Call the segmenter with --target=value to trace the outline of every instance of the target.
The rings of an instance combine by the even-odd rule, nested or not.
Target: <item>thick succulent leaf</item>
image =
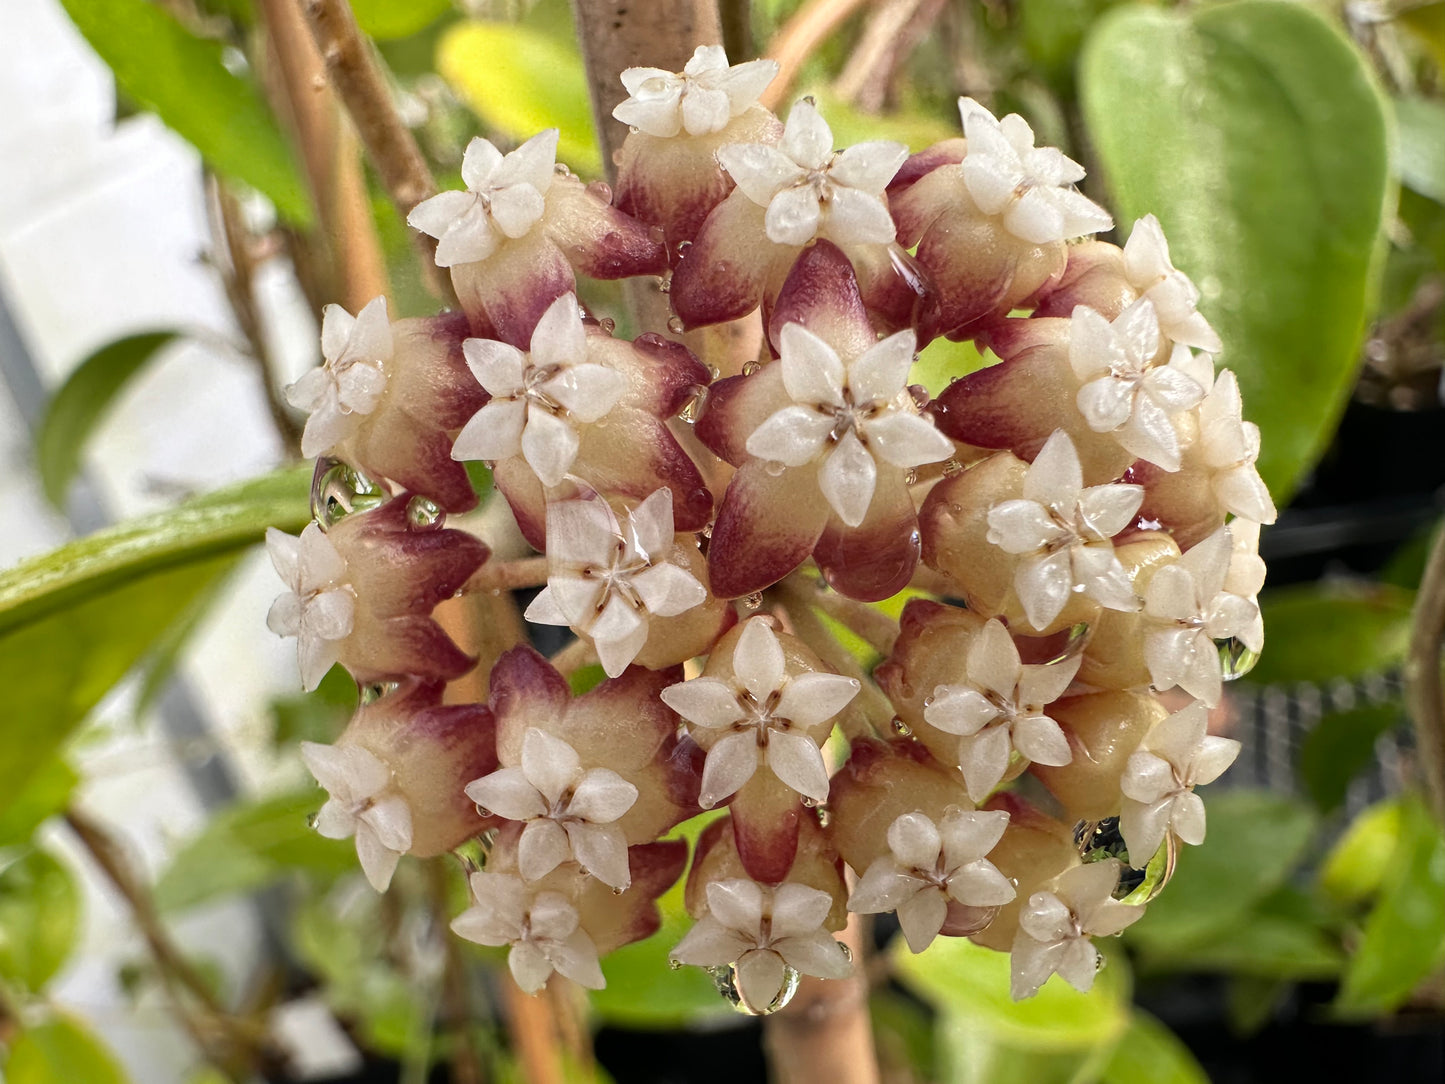
[[[1263,430],[1260,472],[1278,500],[1287,497],[1327,445],[1352,385],[1375,283],[1374,267],[1390,185],[1387,109],[1365,61],[1338,30],[1306,6],[1274,0],[1246,0],[1186,10],[1136,6],[1120,8],[1096,24],[1081,55],[1080,88],[1085,117],[1120,223],[1155,213],[1167,233],[1175,263],[1193,278],[1203,293],[1201,308],[1226,344],[1220,361],[1238,373],[1247,416]]]

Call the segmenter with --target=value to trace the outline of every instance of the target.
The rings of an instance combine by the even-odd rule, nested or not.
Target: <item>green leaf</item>
[[[79,778],[67,762],[56,756],[34,773],[20,792],[7,799],[0,809],[0,848],[28,841],[37,827],[44,821],[64,808]]]
[[[1136,1010],[1124,1037],[1115,1047],[1101,1078],[1102,1084],[1209,1084],[1209,1078],[1185,1044],[1164,1025],[1150,1014]]]
[[[1277,0],[1247,1],[1170,10],[1136,5],[1114,10],[1094,25],[1081,55],[1080,90],[1084,115],[1123,230],[1147,212],[1157,214],[1169,238],[1174,261],[1201,286],[1202,308],[1226,344],[1222,362],[1237,372],[1247,415],[1262,427],[1261,474],[1278,500],[1287,497],[1327,445],[1351,390],[1374,285],[1374,267],[1390,185],[1387,111],[1367,63],[1339,30],[1305,5]]]
[[[1415,988],[1445,965],[1445,849],[1445,836],[1421,800],[1411,798],[1402,803],[1402,832],[1392,855],[1379,899],[1365,922],[1364,935],[1345,971],[1335,1007],[1344,1016],[1375,1016],[1391,1012],[1403,1004]]]
[[[282,215],[296,224],[307,225],[313,212],[292,151],[252,81],[233,74],[224,63],[222,42],[196,38],[160,5],[143,0],[61,0],[78,29],[112,71],[120,89],[142,108],[155,112],[162,121],[193,145],[215,171],[246,183],[268,197]]]
[[[659,932],[644,940],[625,946],[602,959],[602,970],[607,982],[606,988],[588,993],[594,1011],[604,1022],[634,1029],[653,1030],[674,1029],[729,1019],[734,1013],[715,988],[711,978],[700,968],[688,966],[675,970],[670,967],[668,954],[693,924],[683,902],[685,875],[657,900],[663,918]],[[671,834],[686,839],[693,845],[707,824],[717,819],[718,814],[710,812],[688,820]]]
[[[1398,21],[1412,31],[1428,49],[1439,69],[1445,73],[1445,3],[1421,3],[1399,12]]]
[[[1098,1081],[1118,1035],[1111,1041],[1076,1049],[1050,1049],[1003,1042],[993,1030],[959,1014],[947,1014],[938,1027],[941,1058],[947,1069],[938,1079],[948,1084],[1088,1084]]]
[[[1188,947],[1237,929],[1241,919],[1261,900],[1283,884],[1303,856],[1317,824],[1316,814],[1303,802],[1268,792],[1239,790],[1206,795],[1207,839],[1200,846],[1183,848],[1175,876],[1160,897],[1150,904],[1146,916],[1127,931],[1126,938],[1148,955],[1161,958],[1187,951]]]
[[[1403,661],[1408,649],[1413,592],[1386,585],[1328,582],[1268,590],[1259,598],[1267,632],[1265,649],[1248,680],[1261,684],[1299,682],[1320,683],[1393,669]]]
[[[40,993],[68,959],[80,937],[81,895],[68,869],[46,852],[32,850],[0,872],[0,977],[34,994]]]
[[[85,1024],[70,1015],[56,1014],[45,1023],[25,1028],[11,1046],[8,1059],[4,1064],[6,1084],[127,1084],[128,1078],[113,1055]]]
[[[558,159],[580,173],[596,176],[601,173],[601,161],[591,115],[584,68],[577,50],[529,27],[492,22],[462,22],[448,29],[438,47],[436,68],[487,125],[519,143],[550,127],[560,129]]]
[[[1400,180],[1411,189],[1440,203],[1445,203],[1445,103],[1422,98],[1404,98],[1394,101],[1399,141],[1398,168]]]
[[[58,507],[62,507],[69,484],[79,470],[83,451],[94,430],[127,382],[162,348],[175,340],[179,333],[172,331],[154,331],[124,337],[98,349],[78,365],[50,401],[36,438],[36,463],[47,498]]]
[[[209,614],[224,590],[239,558],[235,558],[229,568],[224,568],[177,616],[154,643],[138,665],[139,677],[134,713],[138,717],[144,716],[167,686],[181,660],[185,648]]]
[[[316,690],[275,700],[269,705],[274,722],[273,744],[279,748],[292,748],[303,739],[329,744],[335,741],[354,712],[360,694],[354,680],[342,667],[333,667],[323,678]]]
[[[1247,1037],[1257,1033],[1268,1023],[1292,984],[1285,980],[1240,974],[1230,977],[1226,989],[1226,1012],[1231,1030],[1238,1036]]]
[[[237,551],[258,541],[269,524],[296,530],[309,520],[309,467],[285,471],[190,502],[176,509],[118,525],[0,573],[0,686],[8,689],[6,757],[0,759],[0,794],[14,793],[55,754],[77,724],[203,590],[230,566]]]
[[[1050,1054],[1091,1048],[1114,1040],[1124,1033],[1128,1023],[1129,977],[1122,953],[1113,953],[1090,993],[1081,994],[1055,976],[1031,999],[1015,1003],[1010,996],[1010,955],[988,949],[962,938],[937,938],[923,954],[911,954],[902,938],[897,938],[891,956],[896,974],[905,986],[943,1013],[954,1017],[998,1043]]]
[[[1322,812],[1330,812],[1343,803],[1351,782],[1374,761],[1375,744],[1379,737],[1403,721],[1403,708],[1397,701],[1363,706],[1330,714],[1320,720],[1306,738],[1297,759],[1297,771],[1309,795]]]
[[[1326,894],[1340,903],[1358,903],[1375,894],[1383,883],[1402,833],[1404,816],[1401,803],[1395,799],[1371,807],[1358,815],[1335,845],[1320,869],[1319,884]]]
[[[991,353],[982,353],[972,340],[956,342],[940,337],[928,344],[919,354],[909,379],[925,387],[931,396],[938,396],[954,380],[998,362],[998,357]]]
[[[1191,973],[1225,973],[1249,975],[1263,978],[1301,980],[1330,978],[1339,974],[1344,958],[1337,944],[1317,928],[1290,918],[1250,912],[1246,918],[1202,941],[1197,940],[1176,946],[1154,942],[1147,960],[1149,969]]]
[[[310,785],[301,789],[254,802],[237,803],[214,816],[199,835],[178,851],[155,885],[155,902],[164,911],[176,911],[213,901],[219,897],[253,892],[297,870],[331,879],[356,869],[354,845],[348,840],[325,839],[307,826],[307,818],[318,810],[325,799],[324,793]]]
[[[351,0],[351,6],[360,28],[375,40],[389,40],[408,37],[425,29],[453,9],[451,0]]]

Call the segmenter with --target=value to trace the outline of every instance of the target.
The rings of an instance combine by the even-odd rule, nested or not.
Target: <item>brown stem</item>
[[[618,76],[625,68],[642,65],[680,71],[698,45],[720,44],[723,38],[716,0],[573,0],[573,13],[588,80],[591,105],[608,181],[615,180],[614,156],[627,136],[627,127],[612,117],[612,110],[627,96]]]
[[[301,0],[313,37],[334,88],[351,117],[365,149],[391,201],[403,219],[419,203],[437,193],[436,184],[414,136],[398,114],[386,82],[346,0]],[[438,272],[434,262],[436,241],[418,232],[416,242],[424,257],[422,265],[432,287],[444,298],[452,299],[449,280]]]
[[[442,860],[428,862],[430,898],[436,922],[445,931],[442,935],[445,957],[442,978],[442,1024],[451,1033],[452,1043],[450,1065],[452,1084],[485,1084],[486,1076],[483,1066],[483,1059],[472,1032],[472,1009],[465,962],[459,949],[459,941],[446,930],[448,919],[447,868]]]
[[[375,231],[354,135],[341,120],[334,96],[327,89],[324,64],[299,9],[298,0],[258,0],[270,55],[278,77],[276,94],[299,150],[328,251],[333,290],[347,310],[355,312],[378,295],[388,293],[385,259]]]
[[[854,104],[864,112],[875,113],[882,108],[898,66],[911,53],[942,9],[943,0],[889,0],[870,14],[858,44],[833,85],[833,93],[843,102]]]
[[[864,0],[807,0],[776,33],[765,54],[779,63],[780,70],[778,75],[760,97],[762,104],[774,110],[785,100],[802,67],[824,41],[862,4]]]
[[[879,1084],[880,1078],[868,1011],[868,985],[863,951],[862,924],[858,915],[852,914],[841,939],[851,950],[854,961],[853,976],[841,980],[803,979],[792,1002],[765,1022],[765,1043],[776,1084]]]
[[[1445,643],[1445,528],[1436,534],[1415,601],[1410,648],[1405,669],[1407,703],[1416,735],[1417,753],[1433,810],[1440,821],[1445,824],[1445,691],[1442,687],[1442,647]]]
[[[254,1026],[228,1013],[203,978],[172,941],[164,927],[149,892],[131,870],[118,844],[101,825],[73,806],[64,812],[66,822],[93,860],[128,905],[159,972],[176,1005],[179,1020],[211,1063],[235,1081],[250,1076],[246,1070],[259,1070],[271,1076],[283,1068],[284,1061],[271,1045],[264,1028]],[[188,995],[200,1010],[200,1016],[192,1014],[181,994]]]
[[[531,996],[523,992],[508,973],[501,979],[509,1035],[513,1052],[522,1066],[524,1079],[530,1084],[563,1084],[564,1078],[556,1027],[549,1001],[540,996]]]
[[[280,393],[274,358],[267,340],[254,293],[255,258],[252,253],[251,241],[235,197],[224,183],[213,177],[210,182],[213,209],[212,231],[216,244],[217,265],[228,301],[247,344],[247,354],[255,366],[273,423],[288,451],[293,453],[299,450],[301,427]]]

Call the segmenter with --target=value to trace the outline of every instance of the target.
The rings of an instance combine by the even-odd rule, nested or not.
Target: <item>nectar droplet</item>
[[[895,733],[902,737],[911,737],[913,733],[912,729],[902,718],[894,717],[891,724]]]
[[[382,504],[389,496],[381,485],[355,467],[335,459],[322,459],[317,462],[311,489],[311,512],[324,531],[349,515],[367,511]]]
[[[904,478],[905,485],[912,486],[916,484],[918,480],[918,471],[914,468],[907,468]]]
[[[408,501],[406,510],[408,523],[413,529],[428,530],[440,528],[444,522],[445,513],[436,503],[425,497],[415,494]]]
[[[752,612],[756,610],[762,605],[763,597],[761,592],[755,592],[745,597],[743,601],[744,608]]]
[[[746,362],[742,368],[742,376],[750,376],[760,371],[763,367],[763,363],[754,359]]]
[[[771,477],[780,477],[787,469],[786,464],[780,461],[772,460],[767,460],[764,465],[764,471]]]
[[[684,323],[680,317],[676,316],[671,316],[667,322],[667,326],[670,331],[676,334],[681,334],[685,329]]]
[[[739,984],[735,965],[725,965],[706,969],[720,995],[740,1013],[751,1016],[761,1016],[770,1015],[785,1007],[796,993],[800,981],[798,972],[789,966],[784,968],[782,987],[772,1001],[764,1006],[755,1005],[745,997]]]
[[[306,819],[307,827],[315,831],[319,824],[319,811],[314,811],[307,815]]]
[[[1221,664],[1222,677],[1226,681],[1232,681],[1247,675],[1256,665],[1260,657],[1258,653],[1250,649],[1238,638],[1215,640]]]

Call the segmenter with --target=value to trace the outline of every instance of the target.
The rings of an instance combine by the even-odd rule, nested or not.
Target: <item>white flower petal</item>
[[[835,513],[848,526],[857,528],[865,519],[875,491],[877,474],[877,467],[872,456],[859,440],[855,432],[850,428],[824,460],[818,475],[819,487]]]
[[[908,869],[914,869],[930,872],[934,870],[942,852],[943,841],[938,828],[930,818],[920,812],[900,814],[889,827],[886,836],[890,850],[900,865]]]
[[[465,788],[466,795],[475,803],[490,812],[511,820],[525,821],[545,815],[547,808],[544,798],[532,783],[528,781],[521,768],[504,768],[469,783]]]
[[[781,645],[767,620],[763,618],[755,617],[748,620],[735,646],[732,660],[735,677],[759,705],[765,703],[769,697],[781,687],[785,676],[785,659]]]
[[[700,790],[699,805],[704,809],[709,809],[733,794],[753,777],[759,760],[756,734],[749,732],[729,734],[720,739],[707,753]]]
[[[529,727],[523,738],[522,751],[522,769],[527,780],[539,791],[550,805],[560,801],[564,793],[576,783],[581,772],[580,759],[571,745],[559,738],[537,727]]]
[[[766,755],[767,765],[782,783],[806,797],[818,802],[826,801],[829,789],[827,769],[818,746],[811,738],[799,733],[785,732],[774,729],[770,732]]]
[[[523,401],[494,399],[481,408],[465,425],[454,441],[451,456],[455,461],[496,461],[521,454],[523,433],[528,414],[527,405]]]
[[[386,847],[374,830],[363,821],[358,821],[356,828],[356,848],[359,860],[367,880],[377,892],[386,892],[399,861],[400,854]]]
[[[531,409],[528,413],[526,425],[520,442],[522,454],[544,486],[552,487],[560,484],[575,460],[579,444],[578,435],[568,422],[543,410]]]
[[[517,847],[518,869],[524,879],[530,882],[534,882],[544,877],[559,865],[573,858],[572,849],[567,832],[555,820],[540,818],[528,822],[522,832]]]
[[[779,334],[780,362],[785,389],[794,402],[803,405],[843,406],[842,386],[849,375],[833,347],[801,324],[789,323],[784,326]]]
[[[666,705],[689,722],[706,728],[719,729],[741,720],[745,715],[731,687],[718,679],[702,677],[670,686],[662,690],[660,697]]]
[[[879,458],[896,467],[910,468],[947,459],[955,453],[954,443],[934,427],[932,423],[921,416],[905,410],[894,410],[866,423],[866,433],[870,446]]]
[[[915,953],[921,952],[928,947],[941,930],[947,916],[948,907],[946,895],[935,886],[930,886],[901,903],[896,909],[900,926],[910,949]]]
[[[626,839],[620,827],[612,824],[600,825],[568,821],[565,825],[567,835],[571,842],[572,853],[583,868],[596,878],[614,889],[627,889],[631,882]]]
[[[704,602],[707,597],[707,590],[696,577],[679,566],[666,562],[662,562],[631,576],[631,584],[649,613],[661,617],[676,616]]]
[[[856,697],[861,687],[857,679],[831,674],[810,672],[797,675],[789,679],[771,715],[776,719],[785,719],[802,728],[811,728],[833,718]]]
[[[576,786],[566,811],[568,816],[585,820],[593,824],[606,824],[619,820],[635,803],[639,793],[637,787],[611,769],[597,768],[586,771]]]
[[[808,407],[793,405],[776,411],[760,424],[747,439],[745,447],[748,454],[762,460],[781,463],[790,467],[797,467],[812,462],[827,447],[827,439],[833,427],[833,418]]]

